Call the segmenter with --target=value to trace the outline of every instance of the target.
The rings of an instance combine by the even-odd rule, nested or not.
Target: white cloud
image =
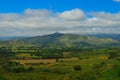
[[[51,11],[45,10],[39,10],[35,9],[37,10],[33,9],[26,9],[24,12],[25,15],[28,16],[38,16],[36,17],[40,16],[39,17],[45,16],[43,17],[47,16],[46,17],[51,15],[53,13]]]
[[[120,0],[113,0],[116,2],[120,2]]]
[[[74,9],[70,11],[64,11],[63,13],[59,13],[58,16],[63,19],[70,20],[81,20],[85,19],[85,15],[83,11],[79,9]]]
[[[92,12],[91,15],[95,17],[96,17],[107,20],[120,21],[120,12],[114,14],[110,13],[102,12]]]
[[[47,34],[55,32],[73,33],[108,33],[120,33],[120,12],[119,12],[115,14],[103,12],[90,12],[90,14],[89,15],[93,17],[86,17],[89,16],[85,14],[84,11],[83,11],[79,9],[73,9],[73,10],[55,13],[51,12],[53,11],[46,10],[30,9],[26,9],[23,13],[19,14],[15,13],[0,14],[0,36],[33,36]]]

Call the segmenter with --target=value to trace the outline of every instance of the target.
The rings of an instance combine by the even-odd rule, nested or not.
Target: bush
[[[110,53],[109,54],[108,60],[109,59],[114,59],[119,56],[118,55],[116,52],[112,52]]]
[[[64,60],[60,60],[60,62],[64,62]]]
[[[78,59],[80,60],[84,58],[80,57]]]
[[[6,79],[0,76],[0,80],[6,80]]]
[[[75,67],[74,65],[74,70],[76,71],[80,71],[81,70],[81,66],[80,65],[76,65]]]
[[[10,71],[15,73],[26,72],[25,68],[21,66],[17,66],[19,67],[12,67],[10,70]]]
[[[30,65],[27,69],[27,72],[30,72],[35,69],[31,66]]]

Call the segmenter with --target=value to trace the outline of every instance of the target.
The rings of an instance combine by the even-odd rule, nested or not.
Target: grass
[[[105,62],[110,64],[108,58],[107,60],[108,56],[109,55],[105,55],[101,54],[102,55],[83,55],[79,56],[83,58],[81,59],[78,58],[80,57],[66,58],[60,58],[58,63],[57,61],[56,63],[56,59],[42,59],[28,60],[12,60],[10,61],[20,62],[22,64],[29,64],[27,63],[31,64],[36,63],[40,63],[47,64],[48,63],[56,65],[56,64],[59,65],[64,65],[62,64],[69,66],[78,65],[79,64],[85,68],[86,66],[88,69],[88,66],[92,66],[98,63]]]
[[[21,64],[25,64],[23,65],[28,64],[32,64],[37,63],[35,64],[40,63],[46,64],[49,63],[55,63],[57,61],[54,59],[38,59],[36,60],[12,60],[10,61],[19,62]]]
[[[43,73],[39,72],[41,73],[20,73],[16,74],[12,73],[4,74],[4,78],[5,77],[9,80],[50,80],[48,79],[55,80],[61,80],[59,79],[63,77],[63,75],[55,74],[49,74]],[[57,76],[57,77],[56,78],[56,76]]]
[[[85,54],[77,57],[69,58],[62,58],[57,62],[56,63],[56,59],[45,59],[29,60],[13,60],[11,61],[20,62],[22,64],[26,65],[25,66],[31,65],[35,68],[33,69],[35,70],[30,73],[5,73],[0,76],[5,77],[10,80],[39,80],[37,79],[44,80],[120,80],[118,76],[117,72],[119,69],[116,70],[116,65],[120,65],[120,64],[119,60],[114,59],[110,60],[108,58],[108,54],[95,54],[93,55],[89,54]],[[79,71],[75,71],[73,67],[77,65],[79,65],[81,66],[81,70]],[[39,65],[32,65],[33,64],[37,64]],[[42,64],[38,64],[40,63],[44,63]]]
[[[20,53],[16,54],[16,57],[20,58],[24,59],[22,58],[27,59],[36,59],[41,57],[33,55],[32,55],[28,53]]]

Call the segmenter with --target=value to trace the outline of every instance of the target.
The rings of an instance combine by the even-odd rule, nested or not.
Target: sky
[[[57,32],[64,33],[84,34],[96,34],[105,33],[120,34],[120,0],[0,0],[0,36],[37,36],[49,34]]]

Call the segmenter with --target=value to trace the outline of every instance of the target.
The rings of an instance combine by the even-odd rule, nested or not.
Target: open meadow
[[[96,53],[96,52],[90,50],[89,52],[88,50],[86,51],[81,52],[81,54],[78,54],[78,56],[75,55],[74,57],[54,58],[56,59],[35,59],[17,60],[11,60],[12,63],[14,63],[14,67],[10,67],[12,68],[8,69],[8,73],[2,72],[1,73],[3,74],[0,74],[2,78],[0,79],[3,80],[119,80],[120,78],[120,56],[118,55],[116,56],[110,53],[102,51],[96,51],[100,53]],[[68,54],[70,55],[68,56],[72,55],[73,52],[72,52]],[[118,49],[116,50],[116,54],[117,53]],[[6,79],[1,79],[4,78]],[[88,52],[90,53],[87,53]],[[16,64],[18,65],[15,65]]]

